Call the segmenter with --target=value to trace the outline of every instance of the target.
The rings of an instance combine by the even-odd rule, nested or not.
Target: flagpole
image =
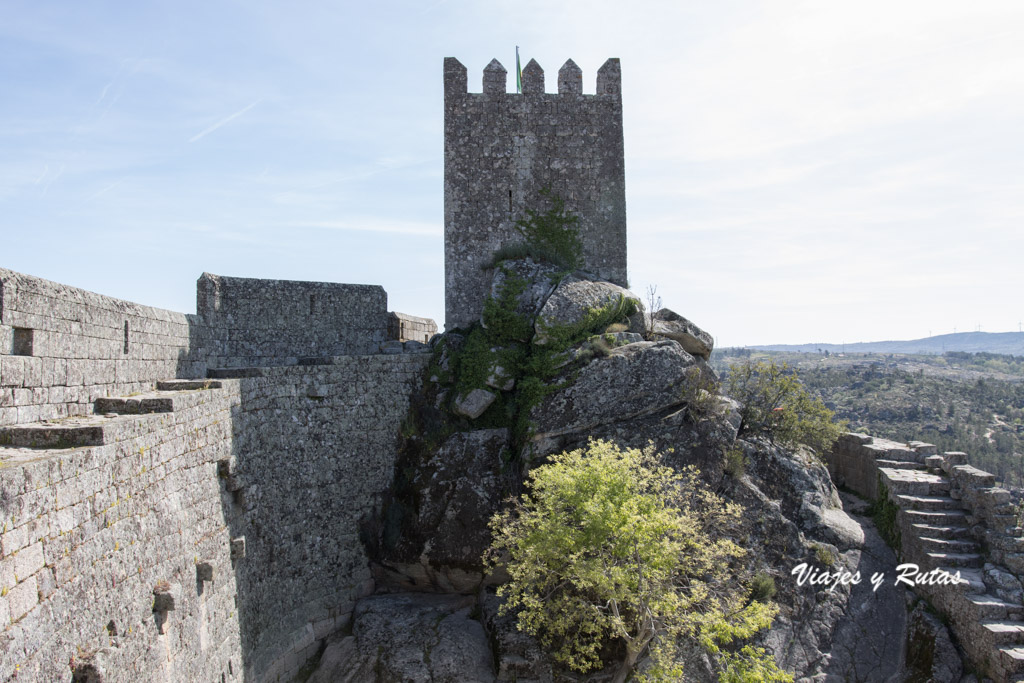
[[[517,93],[522,94],[521,71],[519,52],[519,47],[517,44],[516,49],[516,81]]]

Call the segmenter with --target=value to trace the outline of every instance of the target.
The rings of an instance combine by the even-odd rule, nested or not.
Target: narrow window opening
[[[513,209],[513,195],[512,190],[508,190],[509,204],[509,210],[510,214],[512,213]]]
[[[309,311],[310,315],[315,315],[315,295],[311,294],[309,298]]]
[[[129,322],[126,320],[124,324],[124,336],[123,353],[128,355],[130,346],[129,337]]]
[[[25,328],[13,327],[11,355],[32,356],[34,343],[34,330],[30,328]]]

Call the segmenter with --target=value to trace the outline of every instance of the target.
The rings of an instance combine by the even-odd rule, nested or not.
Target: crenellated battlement
[[[596,73],[596,87],[594,95],[584,95],[582,90],[583,78],[582,70],[571,58],[558,70],[557,93],[545,93],[544,68],[532,58],[522,70],[522,95],[578,95],[586,97],[621,97],[621,67],[619,58],[609,58]],[[478,93],[468,92],[468,71],[456,58],[449,57],[444,60],[444,87],[446,99],[459,96],[470,96],[521,95],[507,92],[508,72],[498,59],[492,59],[482,72],[482,91]]]
[[[627,282],[623,136],[620,61],[609,58],[596,74],[596,94],[583,94],[583,72],[571,58],[558,70],[557,93],[546,93],[543,67],[532,58],[522,70],[522,93],[508,93],[508,71],[496,58],[483,69],[480,94],[468,92],[468,70],[455,58],[444,59],[445,126],[445,222],[446,328],[468,325],[479,316],[490,278],[482,268],[497,248],[520,239],[514,225],[530,209],[544,211],[541,189],[548,189],[564,198],[567,208],[579,216],[585,268],[603,278],[623,285]]]

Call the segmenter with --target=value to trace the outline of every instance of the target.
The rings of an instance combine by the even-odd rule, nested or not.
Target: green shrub
[[[872,519],[880,535],[887,544],[896,552],[898,557],[901,552],[901,535],[897,520],[899,507],[889,499],[889,491],[879,476],[877,487],[878,494],[876,500],[867,508],[867,513]]]
[[[835,564],[837,560],[835,553],[828,546],[820,544],[813,544],[813,548],[815,556],[819,563],[824,566],[829,567]]]
[[[616,680],[623,680],[645,653],[650,664],[637,678],[650,681],[679,680],[683,674],[678,642],[687,639],[715,654],[721,647],[749,637],[770,624],[778,609],[773,605],[748,599],[748,592],[737,579],[745,550],[728,537],[743,510],[738,504],[725,502],[704,485],[693,467],[678,473],[662,464],[651,448],[622,450],[610,442],[593,441],[585,448],[553,456],[549,463],[531,470],[525,495],[490,521],[495,540],[485,558],[491,566],[504,565],[511,579],[497,590],[506,600],[500,611],[517,614],[519,628],[537,637],[555,660],[575,671],[586,672],[602,666],[601,655],[606,646],[617,640],[625,653]]]
[[[741,478],[744,474],[747,460],[745,455],[741,448],[731,448],[726,451],[725,456],[724,472],[735,479]]]
[[[723,655],[723,660],[725,667],[719,678],[720,683],[790,683],[794,680],[792,675],[779,669],[772,658],[766,652],[763,648],[757,648],[750,646],[745,646],[737,654],[729,653]]]
[[[829,450],[843,430],[845,423],[833,422],[834,414],[817,398],[812,396],[786,364],[771,360],[733,364],[728,371],[727,393],[742,404],[739,436],[761,436],[790,445],[803,444],[815,449],[819,455]]]
[[[569,271],[582,267],[583,262],[583,245],[579,233],[579,217],[567,211],[562,197],[545,189],[540,192],[550,202],[550,208],[542,213],[527,208],[525,218],[518,220],[515,225],[517,232],[524,238],[527,249]]]
[[[777,589],[774,577],[766,572],[760,571],[755,574],[750,583],[750,599],[755,601],[766,602],[774,598],[777,592]]]

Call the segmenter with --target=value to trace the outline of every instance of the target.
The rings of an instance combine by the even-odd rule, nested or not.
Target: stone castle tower
[[[570,58],[558,72],[558,94],[545,94],[543,69],[532,59],[522,71],[522,94],[506,92],[507,72],[495,59],[483,71],[483,93],[467,92],[467,69],[456,58],[444,59],[445,135],[445,277],[446,329],[467,325],[478,317],[491,280],[483,269],[497,247],[520,240],[514,226],[527,209],[546,209],[540,190],[547,188],[565,199],[566,208],[579,216],[586,269],[625,287],[627,278],[624,161],[620,60],[609,58],[597,73],[596,95],[582,95],[582,71]]]

